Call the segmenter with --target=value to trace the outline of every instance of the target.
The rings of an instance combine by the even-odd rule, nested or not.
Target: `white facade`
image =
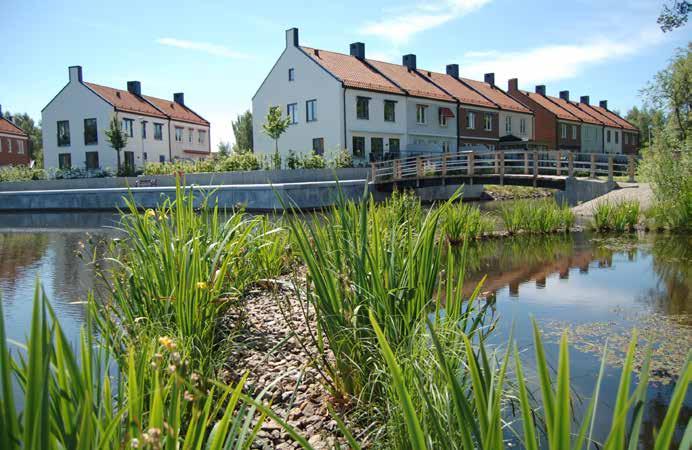
[[[603,138],[604,146],[604,153],[609,154],[622,154],[622,130],[618,128],[609,127],[605,126],[603,131],[604,135],[604,140]]]
[[[534,116],[529,114],[525,114],[506,110],[500,110],[499,115],[499,135],[500,137],[512,135],[527,140],[533,139]]]
[[[581,128],[581,151],[587,153],[603,153],[603,126],[599,125],[594,125],[586,123],[582,123]]]

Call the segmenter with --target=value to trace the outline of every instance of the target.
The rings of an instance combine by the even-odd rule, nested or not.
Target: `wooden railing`
[[[535,151],[509,150],[507,151],[464,151],[456,153],[444,153],[422,156],[416,156],[372,163],[371,168],[370,180],[376,184],[410,180],[417,180],[429,178],[470,177],[499,177],[502,183],[507,178],[572,177],[586,177],[590,178],[605,177],[611,182],[616,176],[627,176],[630,181],[634,181],[636,166],[636,156],[570,152],[572,151]]]

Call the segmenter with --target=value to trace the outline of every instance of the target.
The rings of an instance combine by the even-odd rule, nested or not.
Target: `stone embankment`
[[[606,194],[587,202],[582,203],[572,208],[575,214],[580,217],[592,217],[595,207],[602,203],[617,203],[625,201],[638,201],[640,206],[640,211],[645,211],[651,207],[653,203],[653,193],[648,183],[629,183],[619,182],[618,188]]]

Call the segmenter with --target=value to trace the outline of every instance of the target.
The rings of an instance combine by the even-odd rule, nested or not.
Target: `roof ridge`
[[[570,116],[575,118],[577,122],[583,122],[583,120],[575,115],[555,101],[557,98],[553,96],[539,94],[537,95],[541,95],[553,104],[558,108],[566,113]],[[573,119],[568,119],[571,120]]]

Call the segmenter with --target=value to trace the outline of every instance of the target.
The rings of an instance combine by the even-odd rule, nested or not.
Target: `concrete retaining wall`
[[[617,184],[611,181],[596,179],[580,179],[569,177],[565,181],[565,190],[556,192],[556,200],[560,203],[565,202],[569,205],[572,206],[589,201],[606,194],[616,188]]]

